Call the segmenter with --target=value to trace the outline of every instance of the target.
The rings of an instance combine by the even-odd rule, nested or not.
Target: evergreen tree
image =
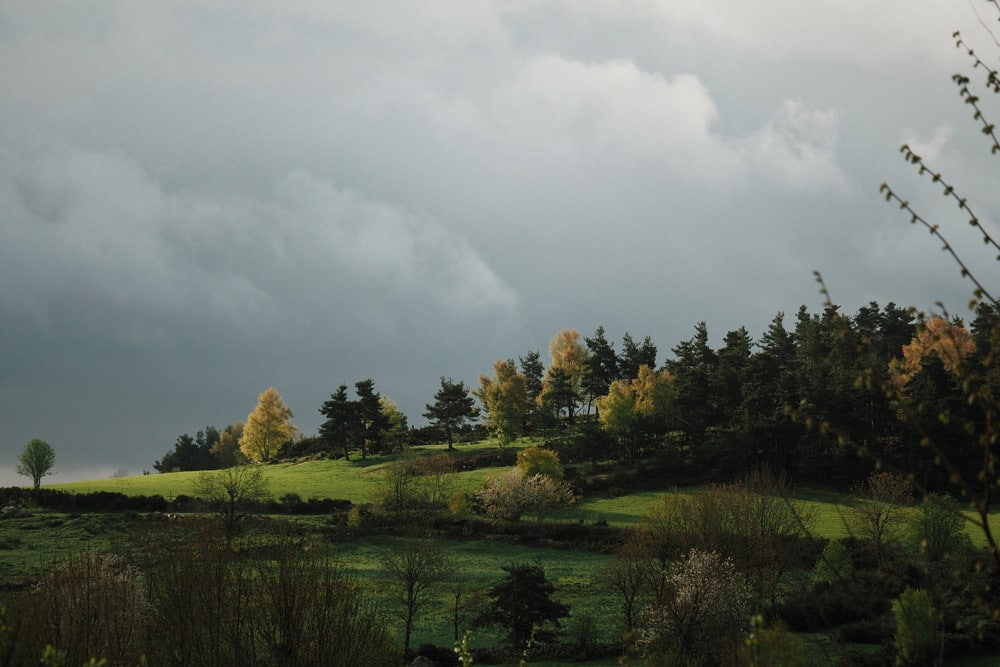
[[[371,378],[354,383],[358,397],[357,406],[358,425],[360,432],[359,442],[362,459],[366,459],[369,453],[384,453],[386,441],[385,434],[390,425],[386,414],[384,413],[380,394],[374,388],[374,382]]]
[[[533,350],[528,352],[526,356],[519,357],[521,375],[523,376],[526,395],[526,412],[524,416],[524,423],[533,423],[535,417],[541,414],[539,410],[540,397],[543,390],[543,379],[545,368],[538,351]]]
[[[784,313],[777,313],[759,343],[760,350],[751,357],[749,373],[744,388],[744,410],[747,420],[748,440],[747,445],[752,448],[751,458],[761,463],[767,463],[777,470],[793,470],[795,450],[801,429],[786,414],[786,407],[796,403],[798,394],[796,380],[796,345],[793,334],[784,327]]]
[[[350,452],[358,443],[360,434],[360,420],[358,412],[358,402],[349,399],[347,393],[347,386],[343,383],[321,407],[319,412],[327,418],[319,428],[319,436],[329,449],[338,448],[343,452],[345,460],[349,460]]]
[[[704,322],[699,322],[695,328],[695,334],[690,340],[682,342],[673,349],[675,358],[666,364],[675,380],[677,417],[689,442],[701,443],[708,428],[717,424],[717,403],[713,394],[713,383],[712,376],[717,364],[716,353],[709,347],[707,327]]]
[[[453,451],[453,434],[458,430],[468,421],[476,418],[476,411],[474,405],[474,400],[469,390],[461,381],[457,382],[441,377],[440,381],[441,385],[435,396],[435,404],[426,404],[426,412],[422,415],[430,421],[432,425],[444,432],[448,443],[448,449]]]
[[[583,387],[585,394],[588,408],[596,398],[606,395],[611,384],[618,376],[618,358],[611,343],[606,340],[604,327],[599,325],[593,337],[584,339],[589,352],[583,380]]]
[[[479,626],[500,626],[507,629],[507,641],[516,648],[523,648],[532,637],[543,641],[551,638],[554,633],[543,628],[548,623],[558,628],[561,620],[569,615],[569,607],[551,598],[556,588],[546,577],[544,567],[524,563],[502,566],[506,576],[491,588],[489,594],[491,609],[478,617],[475,624]]]
[[[645,337],[641,344],[637,344],[628,332],[623,335],[622,351],[619,358],[618,373],[618,379],[631,380],[638,376],[639,368],[643,365],[656,368],[657,349],[649,336]]]

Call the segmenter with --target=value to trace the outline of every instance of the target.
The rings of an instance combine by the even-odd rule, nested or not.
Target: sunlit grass
[[[348,461],[341,459],[278,463],[262,466],[272,497],[278,499],[287,494],[296,494],[304,500],[311,498],[345,499],[357,503],[371,502],[377,495],[384,466],[396,457],[370,456],[364,460],[356,457]],[[177,472],[47,485],[48,488],[76,493],[88,493],[102,491],[122,493],[128,495],[162,496],[169,500],[181,495],[194,495],[199,472]],[[487,476],[501,472],[507,468],[481,468],[456,475],[456,488],[470,492],[480,487]],[[497,448],[496,442],[491,439],[475,443],[455,445],[454,457],[464,453]],[[449,452],[444,444],[413,448],[413,456],[425,456]],[[517,449],[536,443],[531,440],[522,438],[511,447]]]

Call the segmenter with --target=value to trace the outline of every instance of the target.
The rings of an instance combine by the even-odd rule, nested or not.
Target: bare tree
[[[268,487],[261,468],[257,465],[233,466],[219,471],[201,473],[197,479],[194,493],[209,503],[222,521],[226,532],[227,541],[231,542],[238,532],[241,523],[251,512],[255,506],[269,495]]]
[[[906,523],[905,506],[911,501],[911,490],[909,482],[901,475],[887,472],[875,472],[858,485],[854,504],[848,519],[848,527],[857,536],[870,542],[879,568],[885,564],[892,550],[899,542],[900,534]]]
[[[454,569],[452,561],[442,547],[432,540],[421,538],[405,538],[400,549],[385,551],[380,560],[385,576],[384,585],[397,607],[396,616],[404,622],[404,651],[408,651],[413,628],[417,615],[431,600],[430,595],[447,577]]]

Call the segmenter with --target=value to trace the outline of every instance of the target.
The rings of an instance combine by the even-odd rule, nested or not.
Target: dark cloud
[[[811,271],[819,269],[848,311],[872,300],[929,305],[937,299],[961,303],[969,292],[946,259],[877,198],[878,182],[893,179],[936,215],[952,214],[895,154],[899,143],[914,140],[983,197],[986,218],[1000,205],[984,160],[965,158],[980,145],[948,78],[963,62],[950,41],[952,27],[978,26],[970,9],[851,3],[821,19],[800,3],[773,0],[772,10],[681,1],[657,4],[436,2],[428,4],[272,3],[73,3],[72,7],[13,5],[0,10],[0,301],[0,406],[0,467],[9,467],[27,439],[43,436],[56,447],[62,478],[148,468],[184,432],[245,418],[261,389],[277,386],[307,433],[318,427],[318,406],[338,385],[369,377],[417,423],[442,374],[471,383],[497,359],[544,349],[560,327],[652,336],[664,356],[703,319],[715,337],[744,324],[757,336],[777,312],[822,305]],[[898,29],[871,34],[879,20],[891,20]]]

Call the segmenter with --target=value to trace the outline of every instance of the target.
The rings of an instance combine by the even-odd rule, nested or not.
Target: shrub
[[[575,499],[568,485],[554,480],[542,474],[536,474],[526,477],[519,468],[515,468],[500,475],[488,478],[475,496],[483,512],[491,523],[499,523],[518,520],[523,513],[529,512],[534,514],[538,523],[542,522],[549,511],[567,506],[573,503]]]
[[[891,607],[888,600],[898,594],[898,589],[893,590],[895,583],[870,571],[860,571],[834,585],[827,583],[818,583],[810,590],[788,599],[778,608],[778,616],[787,623],[792,630],[802,632],[811,632],[835,627],[852,621],[872,619],[887,613]]]
[[[517,467],[526,478],[538,474],[543,475],[555,481],[562,480],[564,472],[558,456],[554,451],[536,446],[531,446],[517,453]]]
[[[817,583],[832,583],[843,580],[851,575],[854,569],[850,553],[842,540],[830,540],[822,552],[814,567],[813,580]]]
[[[730,559],[724,559],[714,552],[690,550],[686,559],[664,574],[665,580],[657,599],[643,611],[638,643],[651,655],[668,659],[672,664],[703,665],[727,664],[732,660],[747,632],[747,623],[750,617],[750,590]]]
[[[25,607],[21,609],[21,624],[20,649],[26,651],[25,664],[35,663],[47,644],[57,647],[69,664],[84,664],[94,657],[106,658],[114,664],[139,664],[146,634],[149,604],[146,588],[138,571],[113,554],[100,552],[86,552],[73,557],[47,574],[38,588],[23,601]]]
[[[763,667],[771,665],[785,667],[804,667],[809,664],[808,660],[804,652],[802,640],[794,634],[783,624],[779,623],[769,628],[765,627],[763,617],[758,615],[753,620],[751,632],[740,652],[739,664],[749,665],[753,667]]]
[[[919,513],[911,525],[915,550],[931,562],[943,561],[949,555],[961,558],[969,554],[973,548],[971,538],[966,530],[966,523],[960,515],[960,507],[948,496],[937,496],[932,494],[921,503]]]
[[[938,625],[929,594],[924,589],[915,589],[907,587],[899,598],[898,605],[895,610],[897,628],[895,636],[895,645],[897,652],[896,665],[910,665],[929,664],[939,644]]]

